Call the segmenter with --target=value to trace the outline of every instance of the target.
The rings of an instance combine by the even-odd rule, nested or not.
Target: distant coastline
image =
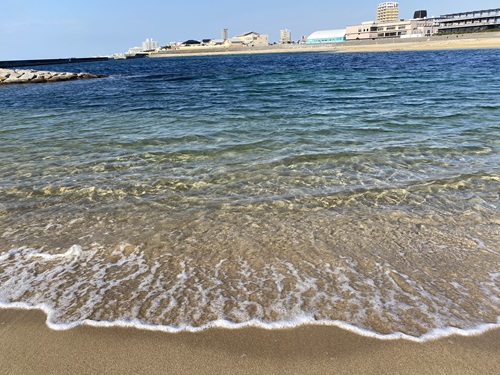
[[[279,44],[266,46],[217,48],[207,48],[197,47],[174,50],[166,50],[150,53],[147,58],[177,57],[194,56],[221,55],[244,54],[273,53],[308,52],[342,52],[347,53],[368,52],[411,51],[426,50],[469,49],[500,48],[500,32],[484,32],[480,33],[470,33],[443,35],[415,38],[389,38],[381,39],[348,41],[337,43],[313,44]],[[62,64],[106,61],[113,58],[109,57],[90,57],[86,58],[67,58],[0,61],[0,68],[16,68],[33,66]]]
[[[263,47],[206,48],[195,47],[190,49],[169,50],[152,53],[147,57],[151,58],[185,56],[220,55],[233,54],[274,53],[301,52],[317,52],[322,51],[329,52],[376,52],[399,51],[424,50],[455,49],[467,49],[500,48],[500,32],[487,32],[483,33],[470,33],[434,36],[415,38],[392,38],[369,40],[346,41],[338,43],[312,44],[297,44],[271,45]]]

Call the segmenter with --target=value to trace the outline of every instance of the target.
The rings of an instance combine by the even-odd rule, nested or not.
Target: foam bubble
[[[35,253],[30,254],[30,257],[35,258],[40,258],[46,260],[51,260],[63,258],[73,258],[81,256],[83,250],[82,250],[81,246],[77,245],[72,245],[65,253],[59,254]]]
[[[314,220],[305,223],[291,215],[286,225],[277,226],[274,217],[260,219],[258,227],[236,223],[237,231],[225,222],[209,221],[205,216],[179,230],[157,235],[162,245],[156,248],[152,243],[136,246],[126,243],[107,245],[72,245],[65,253],[54,254],[57,250],[22,247],[0,254],[0,301],[6,304],[21,303],[50,310],[49,323],[55,327],[70,327],[80,324],[124,324],[142,327],[168,327],[162,330],[198,330],[213,327],[241,327],[249,325],[270,328],[291,327],[302,324],[333,324],[369,335],[384,337],[431,337],[445,326],[468,332],[498,319],[498,268],[494,261],[496,254],[486,251],[475,251],[478,242],[444,236],[441,232],[425,232],[426,242],[419,242],[417,236],[398,236],[401,226],[386,222],[334,227],[320,215]],[[373,227],[382,231],[379,237],[372,235]],[[403,256],[397,243],[406,242]],[[277,228],[282,232],[278,237],[271,228]],[[490,247],[492,241],[483,241]],[[383,243],[373,243],[380,238]]]

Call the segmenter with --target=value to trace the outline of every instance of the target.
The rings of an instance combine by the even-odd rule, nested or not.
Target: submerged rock
[[[0,69],[0,85],[7,84],[37,83],[56,82],[74,80],[100,78],[104,77],[104,75],[99,75],[88,73],[77,73],[57,72],[29,70]]]

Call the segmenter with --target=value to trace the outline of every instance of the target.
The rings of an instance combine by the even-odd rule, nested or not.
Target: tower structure
[[[224,28],[222,31],[222,38],[224,41],[229,39],[229,32],[227,28]]]
[[[142,49],[143,51],[147,51],[154,50],[158,48],[158,42],[153,40],[153,38],[147,38],[146,41],[142,42]]]
[[[284,29],[285,30],[280,30],[280,44],[284,44],[291,43],[291,32],[290,30]]]
[[[398,2],[386,2],[378,4],[376,20],[377,23],[395,22],[399,21],[399,6]]]

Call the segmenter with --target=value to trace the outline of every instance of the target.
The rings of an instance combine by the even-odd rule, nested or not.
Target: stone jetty
[[[89,79],[105,77],[102,75],[98,75],[87,73],[51,72],[53,71],[24,70],[18,69],[0,69],[0,85],[11,84],[38,83],[56,82],[72,80]]]

